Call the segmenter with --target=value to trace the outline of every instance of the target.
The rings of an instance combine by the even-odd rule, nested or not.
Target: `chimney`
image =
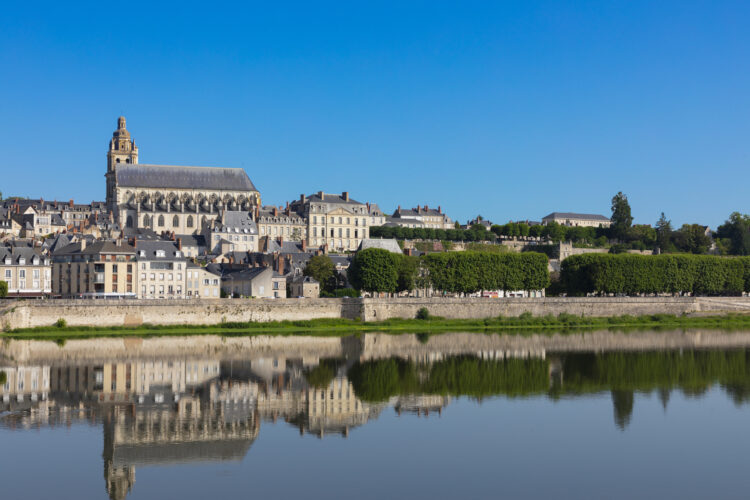
[[[438,207],[438,213],[442,213],[440,204]]]
[[[283,245],[283,236],[279,236],[278,241],[279,246],[282,247]]]
[[[72,199],[70,199],[69,202],[69,207],[72,208],[73,208],[74,204],[74,200]]]
[[[401,211],[401,207],[402,206],[398,205],[397,210],[398,213],[402,212]]]
[[[346,200],[348,203],[349,199],[349,192],[342,192],[342,198],[343,198],[345,202]]]
[[[173,230],[170,235],[170,239],[171,241],[175,241],[175,233]]]
[[[137,238],[134,237],[132,240],[131,245],[135,248],[137,248],[137,240],[138,242]]]
[[[226,210],[224,209],[222,209],[221,214],[221,222],[223,226],[225,224],[226,216],[225,218],[226,212]]]
[[[278,215],[278,207],[274,207],[273,212],[274,217],[277,217]]]
[[[306,196],[303,194],[300,195],[300,200],[301,204],[307,203],[306,202]]]
[[[81,238],[80,243],[80,250],[83,251],[85,250],[86,246],[86,240],[85,238]]]
[[[54,208],[57,209],[58,207],[58,203],[55,199],[54,204]]]
[[[284,267],[284,260],[282,256],[278,256],[276,262],[276,270],[278,274],[285,274],[283,273]]]
[[[307,248],[306,245],[306,240],[303,238],[301,242],[301,246],[302,252],[305,252]]]
[[[318,194],[322,201],[324,201],[324,197],[325,195],[323,191],[319,191]]]
[[[177,246],[178,250],[182,251],[182,245],[181,238],[177,238]]]
[[[425,205],[424,208],[425,211],[428,211],[429,209],[428,205]]]
[[[288,200],[286,203],[286,206],[287,216],[290,208],[290,206]]]
[[[369,214],[370,208],[370,203],[368,202],[366,202],[366,206]]]

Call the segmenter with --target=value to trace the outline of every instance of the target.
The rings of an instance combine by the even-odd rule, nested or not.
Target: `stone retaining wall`
[[[750,313],[750,297],[705,298],[701,297],[591,298],[513,298],[495,299],[473,298],[310,299],[222,299],[193,301],[107,300],[45,300],[5,301],[0,304],[0,324],[4,330],[52,325],[59,319],[64,319],[68,326],[121,326],[147,324],[182,325],[217,324],[224,322],[303,320],[322,318],[360,318],[366,321],[377,321],[392,318],[414,318],[420,308],[426,307],[432,315],[448,318],[480,319],[499,316],[516,316],[527,312],[536,316],[563,313],[588,316],[637,315],[665,313],[678,315],[696,313],[741,312]]]

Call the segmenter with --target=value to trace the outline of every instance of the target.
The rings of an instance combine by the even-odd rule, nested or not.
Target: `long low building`
[[[567,212],[553,212],[542,219],[542,223],[546,225],[554,222],[561,225],[570,226],[599,227],[610,227],[611,223],[611,220],[605,216],[596,214],[587,214]]]

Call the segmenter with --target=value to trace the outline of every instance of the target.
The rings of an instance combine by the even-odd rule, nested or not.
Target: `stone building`
[[[125,229],[138,228],[149,228],[158,232],[167,231],[182,234],[199,233],[207,223],[218,218],[223,210],[253,211],[260,203],[260,194],[242,168],[197,167],[139,164],[138,150],[127,129],[124,117],[120,117],[107,154],[106,184],[107,188],[107,210],[113,212],[116,221]]]
[[[28,247],[0,247],[0,278],[8,283],[8,297],[41,297],[51,294],[51,265],[49,257],[41,254],[35,249]]]
[[[259,242],[258,227],[252,217],[252,213],[244,211],[222,211],[219,218],[209,222],[204,228],[203,233],[209,252],[215,255],[221,255],[231,252],[257,252]]]
[[[611,223],[610,219],[602,215],[592,214],[587,214],[560,212],[553,212],[542,219],[542,224],[546,225],[554,222],[561,225],[570,226],[599,227],[610,227]]]
[[[454,229],[454,223],[447,215],[443,213],[441,207],[434,208],[430,208],[426,205],[408,209],[402,209],[400,205],[388,221],[398,226],[416,228],[450,229]]]
[[[288,202],[285,208],[265,206],[259,209],[256,216],[260,237],[264,236],[275,239],[280,238],[291,241],[300,241],[307,240],[308,230],[308,221],[301,215],[291,210]]]
[[[114,297],[124,297],[135,298],[137,289],[136,258],[135,248],[124,242],[98,241],[89,244],[83,237],[79,242],[68,245],[52,253],[52,295],[68,298],[79,297],[103,298]]]
[[[320,295],[320,285],[318,281],[309,276],[300,275],[292,277],[288,280],[288,284],[290,292],[290,297],[295,298],[301,297],[308,298],[318,298]]]
[[[368,238],[371,217],[370,210],[367,204],[351,199],[348,192],[344,192],[339,195],[320,192],[309,196],[301,195],[299,200],[294,201],[289,208],[304,218],[308,225],[308,247],[322,247],[331,252],[356,251],[362,239]]]

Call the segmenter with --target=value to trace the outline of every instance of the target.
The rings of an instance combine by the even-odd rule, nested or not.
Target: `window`
[[[6,269],[5,272],[5,276],[6,280],[10,280],[12,277],[12,270],[8,269]]]
[[[158,227],[164,227],[165,223],[165,220],[163,215],[160,215],[158,219]]]
[[[22,269],[20,270],[19,271],[19,278],[21,279],[25,279],[26,275],[26,270]]]
[[[155,280],[155,273],[151,273],[150,275],[150,279],[153,280]]]
[[[149,217],[148,215],[144,215],[143,222],[143,228],[144,226],[146,228],[150,226],[150,222]]]
[[[112,272],[116,274],[118,271],[118,266],[117,264],[113,264],[112,267]]]
[[[176,214],[173,218],[173,220],[172,225],[176,227],[177,226],[179,226],[179,219],[177,215]]]
[[[133,227],[133,220],[132,216],[128,215],[126,221],[126,227],[131,228]]]
[[[159,276],[159,280],[162,280],[163,281],[165,276],[164,273],[160,273]]]

